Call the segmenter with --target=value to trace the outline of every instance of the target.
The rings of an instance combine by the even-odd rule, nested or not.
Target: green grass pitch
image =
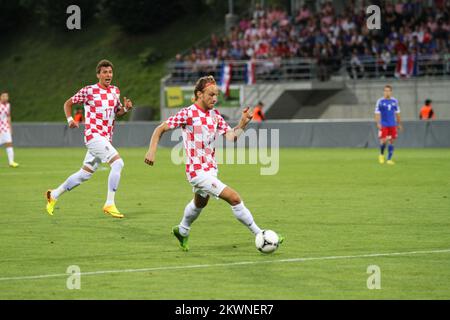
[[[91,180],[60,198],[53,218],[45,212],[44,192],[59,185],[67,176],[79,168],[86,149],[24,149],[16,148],[16,160],[22,164],[18,169],[7,168],[3,149],[0,158],[0,299],[395,299],[450,299],[450,149],[396,149],[396,166],[378,165],[376,149],[281,149],[280,154],[280,170],[276,176],[261,176],[259,165],[220,165],[220,179],[239,192],[260,226],[282,233],[287,240],[273,255],[263,255],[255,249],[253,235],[235,219],[229,206],[225,202],[212,199],[192,228],[189,253],[181,252],[169,230],[180,221],[185,204],[192,198],[192,190],[185,178],[184,167],[171,164],[169,149],[160,149],[155,167],[150,168],[143,163],[145,148],[118,148],[126,164],[115,202],[127,218],[118,220],[105,216],[101,210],[106,196],[108,170],[98,171]],[[67,290],[65,271],[69,265],[78,265],[83,273],[102,271],[118,271],[81,275],[81,290]],[[368,290],[368,265],[378,265],[381,271],[381,290]],[[361,255],[417,252],[413,254],[360,257]],[[49,277],[27,279],[23,276],[56,275]],[[422,253],[416,251],[447,250],[448,251]],[[302,261],[289,259],[316,258]]]

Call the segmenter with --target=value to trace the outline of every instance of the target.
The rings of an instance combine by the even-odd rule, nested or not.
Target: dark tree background
[[[68,16],[66,12],[68,5],[78,5],[81,9],[82,24],[85,25],[99,17],[103,23],[111,22],[120,26],[126,33],[145,33],[158,31],[163,26],[185,15],[193,16],[204,13],[208,8],[213,17],[219,11],[223,11],[223,6],[216,7],[218,3],[224,2],[217,0],[0,0],[0,34],[5,32],[14,31],[24,25],[34,24],[62,31],[66,30],[66,23]],[[193,19],[192,23],[202,23]]]
[[[135,33],[152,32],[156,31],[163,26],[186,14],[191,14],[196,12],[201,13],[205,6],[201,0],[141,0],[129,1],[131,0],[111,0],[103,7],[108,11],[115,22],[123,27],[124,31],[131,33]],[[192,23],[199,23],[197,20]]]

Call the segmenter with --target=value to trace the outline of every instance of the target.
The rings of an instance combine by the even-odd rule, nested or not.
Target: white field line
[[[105,270],[101,271],[83,272],[76,275],[84,276],[121,273],[135,273],[140,272],[163,271],[174,270],[195,269],[221,267],[228,267],[248,265],[268,264],[273,263],[282,263],[303,262],[312,261],[335,260],[342,260],[362,258],[387,257],[392,256],[400,256],[419,255],[445,253],[450,253],[450,249],[443,249],[439,250],[415,251],[405,252],[381,253],[354,255],[338,256],[316,257],[296,258],[265,261],[247,261],[226,263],[212,264],[189,265],[181,266],[167,266],[136,269]],[[67,277],[72,274],[64,273],[58,274],[49,274],[30,276],[2,277],[0,281],[27,280],[62,277]]]
[[[12,172],[0,172],[0,176],[5,176],[5,177],[9,176],[30,175],[44,175],[63,174],[70,174],[71,171],[64,170],[51,170],[47,171],[39,171],[29,172],[25,171],[19,172],[20,171]]]
[[[18,171],[19,169],[13,169],[17,171],[12,172],[12,168],[11,171],[6,172],[0,172],[0,176],[6,176],[31,175],[35,175],[64,174],[69,175],[73,173],[76,169],[72,171],[64,170],[54,170],[48,169],[50,170],[34,171],[30,172],[26,171]],[[99,167],[96,172],[103,171],[109,171],[109,167]]]

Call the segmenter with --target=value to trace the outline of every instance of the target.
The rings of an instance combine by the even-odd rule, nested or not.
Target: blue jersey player
[[[384,87],[384,97],[379,99],[376,104],[375,113],[375,120],[379,131],[380,147],[379,164],[384,164],[385,160],[384,152],[388,141],[388,151],[387,164],[393,165],[394,163],[392,159],[394,148],[394,143],[397,138],[397,128],[402,130],[400,115],[400,109],[398,100],[392,97],[392,88],[389,84]]]

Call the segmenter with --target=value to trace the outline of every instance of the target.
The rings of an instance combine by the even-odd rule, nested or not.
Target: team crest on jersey
[[[218,115],[214,115],[213,117],[212,115],[213,124],[216,125],[217,125],[219,120],[217,116]]]

